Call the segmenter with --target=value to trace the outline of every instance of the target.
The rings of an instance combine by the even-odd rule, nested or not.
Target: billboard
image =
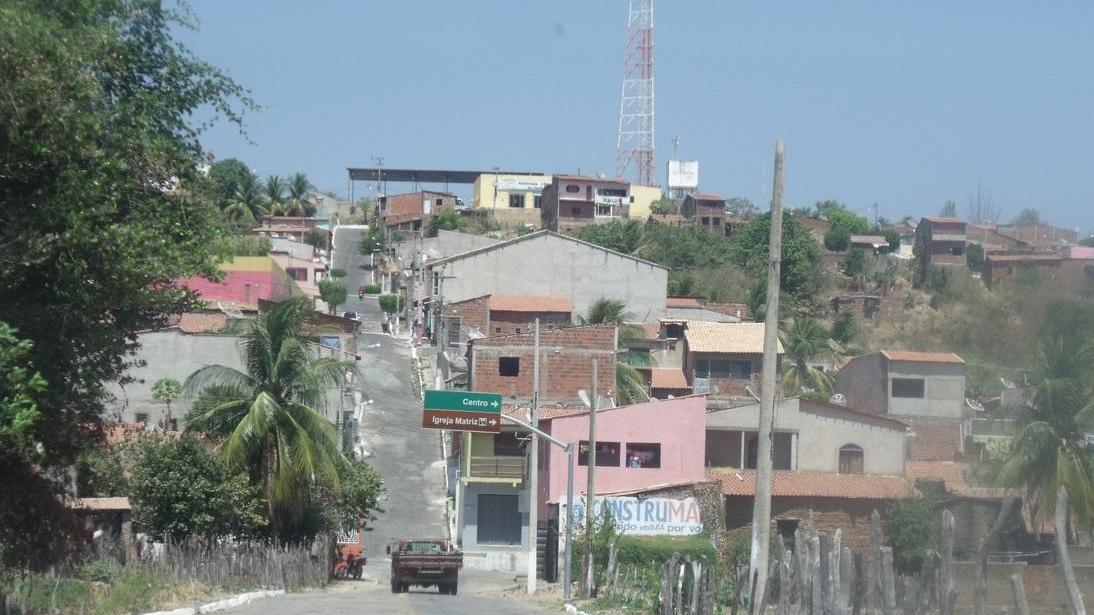
[[[696,189],[699,184],[699,161],[670,160],[668,163],[668,187],[671,189],[675,188],[688,189]]]
[[[539,178],[530,178],[504,178],[498,179],[496,185],[498,190],[514,192],[531,192],[538,193],[542,191],[546,185],[550,183],[549,179],[545,177]]]
[[[595,517],[602,515],[605,507],[611,512],[617,531],[623,534],[634,535],[658,535],[681,536],[700,534],[703,530],[698,501],[695,497],[677,498],[647,498],[602,496],[595,498]],[[586,511],[586,498],[575,498],[573,512],[579,524],[584,522]],[[564,497],[560,502],[560,518],[565,520],[566,501]]]

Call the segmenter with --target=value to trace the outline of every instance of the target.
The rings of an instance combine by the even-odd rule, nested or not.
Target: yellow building
[[[552,175],[524,175],[484,173],[480,175],[473,185],[472,208],[478,211],[492,211],[500,224],[508,225],[532,224],[536,226],[540,225],[540,198],[543,188],[552,182]]]
[[[655,186],[646,186],[631,184],[630,189],[632,200],[629,211],[629,218],[644,221],[648,219],[652,203],[662,197],[661,187]]]

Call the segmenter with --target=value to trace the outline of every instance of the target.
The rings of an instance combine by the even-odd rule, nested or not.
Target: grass
[[[220,593],[196,581],[178,582],[155,578],[144,571],[117,571],[112,575],[106,575],[96,568],[94,579],[84,578],[54,578],[34,575],[20,585],[17,600],[26,613],[52,612],[66,614],[121,615],[171,609],[214,600]],[[1,582],[0,589],[13,589],[11,582]]]

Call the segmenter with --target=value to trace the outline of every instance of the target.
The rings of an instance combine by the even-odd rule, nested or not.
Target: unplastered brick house
[[[726,218],[725,199],[718,195],[712,194],[688,193],[681,206],[681,213],[690,223],[700,227],[714,235],[723,236],[729,235],[725,223]]]
[[[695,393],[707,393],[711,396],[727,396],[740,397],[747,396],[749,386],[756,395],[760,392],[760,373],[762,368],[764,328],[764,323],[724,323],[689,321],[684,324],[683,369],[689,383]],[[778,345],[778,356],[783,354],[781,341]]]
[[[572,322],[572,304],[569,298],[559,297],[520,295],[486,295],[449,304],[443,307],[444,318],[440,322],[441,328],[433,334],[448,347],[460,346],[472,338],[533,332],[537,318],[541,331],[569,326]]]
[[[836,389],[846,398],[848,406],[859,411],[891,417],[908,424],[912,430],[908,454],[912,460],[939,460],[952,461],[964,454],[964,436],[971,434],[972,412],[965,401],[965,362],[953,353],[883,350],[850,359],[839,372]]]
[[[930,216],[922,218],[916,229],[916,242],[914,247],[917,280],[924,281],[931,266],[966,266],[966,222],[960,218],[950,217],[936,217]]]

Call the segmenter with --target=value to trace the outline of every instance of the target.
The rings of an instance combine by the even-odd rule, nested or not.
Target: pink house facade
[[[596,492],[601,495],[644,489],[661,485],[700,481],[705,477],[704,459],[706,418],[706,395],[693,395],[669,400],[654,401],[600,411],[597,415],[597,453]],[[564,442],[578,443],[579,450],[574,479],[575,498],[586,493],[589,419],[588,411],[579,414],[557,417],[541,421],[541,429]],[[548,505],[557,504],[566,497],[567,477],[567,454],[557,447],[547,445],[539,450],[546,460],[540,464],[540,509],[545,515]]]

